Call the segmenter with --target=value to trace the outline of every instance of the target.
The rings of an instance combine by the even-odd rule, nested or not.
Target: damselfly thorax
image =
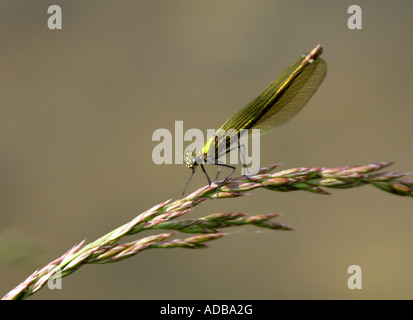
[[[184,158],[185,164],[190,168],[194,167],[201,164],[217,164],[220,158],[227,153],[233,149],[230,147],[236,145],[236,148],[238,148],[241,135],[245,133],[246,130],[242,130],[241,132],[237,132],[233,129],[226,131],[219,129],[214,135],[207,139],[201,151],[195,152],[186,152]]]

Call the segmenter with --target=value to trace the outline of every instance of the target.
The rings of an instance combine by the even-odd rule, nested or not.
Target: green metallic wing
[[[217,131],[215,136],[209,138],[206,142],[203,149],[205,153],[217,141],[224,141],[220,139],[225,135],[227,140],[227,149],[232,144],[228,143],[228,139],[237,134],[243,129],[260,129],[260,135],[267,133],[276,127],[285,123],[295,116],[305,105],[310,99],[316,91],[322,82],[327,72],[327,66],[325,61],[319,57],[323,48],[320,44],[309,54],[299,58],[294,62],[257,97],[227,120]],[[252,130],[248,130],[248,134],[252,135]]]
[[[314,94],[322,82],[326,74],[327,70],[326,62],[320,58],[315,59],[311,62],[305,62],[302,56],[294,62],[256,98],[235,114],[222,125],[220,129],[227,131],[231,129],[238,131],[242,129],[260,129],[262,134],[269,132],[275,127],[285,123],[292,118],[301,110]]]

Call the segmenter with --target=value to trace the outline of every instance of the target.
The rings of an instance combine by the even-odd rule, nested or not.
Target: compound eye
[[[188,167],[191,167],[195,165],[196,161],[195,154],[192,152],[188,152],[190,151],[186,152],[185,153],[185,162]]]

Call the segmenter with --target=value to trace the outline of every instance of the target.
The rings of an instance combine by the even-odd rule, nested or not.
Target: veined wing
[[[314,94],[322,82],[326,74],[327,70],[326,62],[318,56],[322,53],[322,46],[318,45],[311,53],[296,60],[256,98],[226,121],[221,127],[219,131],[224,132],[234,128],[234,132],[238,132],[242,129],[260,129],[260,134],[264,134],[270,131],[275,127],[285,123],[292,118],[301,110]],[[251,130],[249,130],[249,135],[251,135]]]

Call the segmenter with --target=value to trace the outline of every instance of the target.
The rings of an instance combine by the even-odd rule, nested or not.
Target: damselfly
[[[234,172],[235,167],[231,165],[219,162],[219,158],[235,148],[240,148],[239,137],[245,130],[250,137],[252,133],[252,129],[260,129],[260,135],[270,132],[275,127],[285,123],[296,115],[306,104],[316,91],[322,82],[326,74],[327,70],[326,62],[319,57],[323,50],[323,45],[317,45],[310,53],[299,58],[295,61],[256,98],[227,120],[205,143],[201,151],[196,153],[190,152],[185,152],[185,162],[187,166],[193,170],[182,194],[183,196],[190,181],[194,175],[196,166],[200,165],[210,185],[211,181],[204,167],[205,163],[211,164],[219,166],[218,173],[216,179],[217,180],[221,167],[226,167],[232,170],[221,183],[220,188]],[[238,141],[238,145],[234,146],[233,141]],[[230,139],[236,135],[238,139]]]

